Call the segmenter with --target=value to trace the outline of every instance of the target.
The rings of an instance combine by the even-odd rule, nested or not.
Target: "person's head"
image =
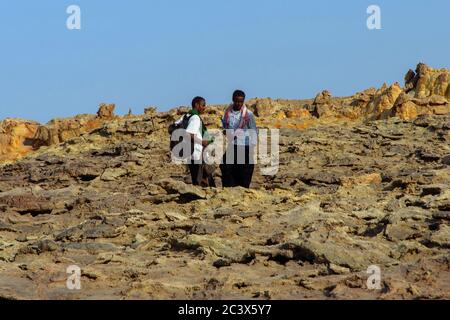
[[[233,98],[232,96],[234,107],[237,109],[241,109],[243,106],[245,102],[245,97],[246,97],[245,93],[241,90],[236,90],[233,94]]]
[[[196,110],[200,113],[203,113],[206,107],[206,100],[202,97],[196,96],[192,101],[192,108]]]

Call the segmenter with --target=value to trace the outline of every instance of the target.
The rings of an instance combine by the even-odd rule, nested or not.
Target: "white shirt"
[[[194,134],[197,141],[202,141],[202,123],[200,117],[197,115],[192,115],[189,120],[188,127],[187,125],[185,138],[183,141],[184,145],[182,146],[188,148],[185,150],[190,150],[191,146],[191,138],[190,134]],[[195,142],[194,146],[194,150],[191,157],[188,158],[197,161],[202,159],[203,146],[201,143]],[[178,124],[181,123],[184,117],[184,116],[175,122]]]

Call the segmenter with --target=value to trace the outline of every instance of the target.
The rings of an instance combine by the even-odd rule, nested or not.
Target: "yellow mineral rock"
[[[39,125],[39,123],[20,119],[6,119],[0,122],[0,163],[11,160],[15,160],[25,155],[33,149],[32,144],[32,140]]]

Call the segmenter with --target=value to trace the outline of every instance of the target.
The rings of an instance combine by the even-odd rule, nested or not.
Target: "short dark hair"
[[[206,102],[206,100],[202,97],[199,96],[195,97],[192,101],[192,108],[194,108],[196,104],[202,102]]]
[[[233,100],[238,97],[243,97],[245,100],[246,95],[244,91],[240,90],[236,90],[235,92],[234,90],[233,96]]]

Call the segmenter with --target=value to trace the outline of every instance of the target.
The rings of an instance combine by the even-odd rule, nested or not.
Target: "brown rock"
[[[313,104],[313,110],[312,115],[316,117],[316,118],[320,118],[327,117],[335,115],[335,107],[331,99],[331,95],[329,91],[325,90],[318,94],[315,98]]]
[[[144,109],[144,114],[147,115],[152,116],[157,114],[157,110],[156,107],[148,107]]]
[[[316,96],[314,100],[313,105],[317,105],[322,104],[320,105],[326,104],[330,104],[331,102],[331,94],[328,90],[324,90]]]
[[[114,114],[115,104],[107,104],[101,103],[99,109],[97,113],[97,116],[102,119],[110,119],[114,118]]]
[[[269,98],[265,98],[261,99],[258,98],[251,100],[248,103],[250,109],[254,112],[255,116],[260,117],[267,117],[272,116],[276,113],[280,111],[280,105],[275,101]]]

